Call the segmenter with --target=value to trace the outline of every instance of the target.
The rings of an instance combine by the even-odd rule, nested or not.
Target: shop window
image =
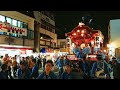
[[[23,23],[23,28],[26,28],[27,30],[27,25],[28,27],[27,23]]]
[[[1,35],[5,33],[4,32],[0,32]]]
[[[34,39],[34,31],[30,30],[30,39]]]
[[[17,26],[17,20],[13,19],[12,21],[12,25],[15,26]]]
[[[6,18],[7,23],[12,24],[12,19],[7,17]]]
[[[20,22],[20,28],[23,28],[24,27],[23,22]]]
[[[30,39],[30,30],[28,30],[28,39]]]
[[[13,34],[15,38],[16,36],[17,38],[17,34]]]
[[[28,39],[34,39],[34,31],[30,30],[28,30],[28,37],[27,35]]]
[[[18,21],[18,27],[21,27],[21,23],[22,22]]]
[[[0,15],[0,20],[1,22],[5,22],[5,16]]]
[[[18,21],[18,25],[17,26],[21,28],[26,28],[27,26],[27,24],[20,21]]]

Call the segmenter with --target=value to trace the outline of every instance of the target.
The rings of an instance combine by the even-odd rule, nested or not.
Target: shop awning
[[[0,48],[11,49],[22,49],[33,50],[33,48],[31,47],[23,46],[11,45],[4,45],[0,44]]]

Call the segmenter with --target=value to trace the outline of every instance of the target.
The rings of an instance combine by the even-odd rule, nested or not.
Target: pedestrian
[[[0,79],[8,79],[7,66],[6,64],[2,64],[1,68],[2,70],[0,72]]]
[[[30,77],[32,78],[30,79],[34,79],[37,78],[39,74],[38,71],[39,70],[38,66],[36,62],[36,58],[33,58],[32,61],[33,66]]]
[[[17,69],[18,69],[17,62],[15,57],[13,57],[12,63],[13,73],[14,77],[16,77]]]
[[[61,78],[62,79],[76,79],[75,75],[73,73],[71,68],[71,64],[70,63],[66,63],[65,67],[65,71],[62,73]]]
[[[31,72],[33,67],[34,66],[32,62],[33,56],[34,55],[31,55],[28,62],[28,67]]]
[[[46,60],[46,56],[44,56],[43,61],[43,71],[45,68]]]
[[[45,65],[45,71],[44,71],[35,79],[58,79],[57,75],[52,71],[53,64],[52,60],[48,60]]]
[[[59,78],[61,78],[61,74],[62,74],[64,70],[63,69],[64,64],[63,57],[59,57],[59,58],[56,63],[57,66],[59,70]]]
[[[118,63],[116,58],[114,56],[112,59],[112,64],[113,74],[113,78],[116,79],[120,79],[120,63]]]
[[[20,62],[20,68],[18,70],[18,79],[30,79],[30,71],[27,67],[26,69],[26,63],[24,62]]]

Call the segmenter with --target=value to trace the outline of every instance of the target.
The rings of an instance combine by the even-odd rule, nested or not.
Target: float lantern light
[[[77,30],[77,32],[80,32],[80,30]]]
[[[84,36],[84,34],[81,34],[81,36]]]
[[[72,34],[75,36],[76,34],[77,33]]]
[[[85,33],[84,29],[83,31],[82,29],[81,33]]]

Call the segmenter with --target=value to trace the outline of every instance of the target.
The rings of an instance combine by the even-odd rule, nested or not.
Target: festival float
[[[89,45],[91,49],[91,53],[88,57],[92,58],[90,59],[92,60],[96,60],[95,58],[98,51],[103,47],[103,43],[104,37],[100,30],[94,30],[83,23],[79,23],[79,25],[75,27],[72,31],[65,34],[66,35],[67,45],[66,45],[69,52],[69,55],[72,55],[73,58],[73,56],[76,57],[76,56],[73,51],[74,49],[78,48],[83,49],[81,48],[85,47],[85,44],[89,44]]]

